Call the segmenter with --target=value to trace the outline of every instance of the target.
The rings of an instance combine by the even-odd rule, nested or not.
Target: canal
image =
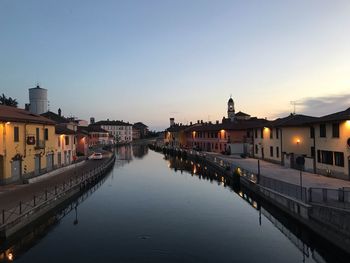
[[[1,244],[0,262],[14,261],[20,262],[203,262],[349,262],[345,254],[323,241],[317,236],[289,218],[270,205],[264,203],[244,190],[237,187],[226,178],[200,163],[168,156],[148,150],[147,146],[122,147],[117,149],[117,160],[113,170],[100,182],[80,197],[45,218],[33,226],[31,230],[20,234],[14,239]]]

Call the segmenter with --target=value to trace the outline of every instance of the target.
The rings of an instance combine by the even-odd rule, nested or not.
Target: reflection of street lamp
[[[77,209],[77,204],[75,207],[75,219],[73,223],[73,225],[77,225],[78,224],[78,220]]]

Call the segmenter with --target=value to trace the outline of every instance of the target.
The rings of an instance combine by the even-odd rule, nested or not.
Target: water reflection
[[[132,150],[134,158],[141,159],[148,154],[148,150],[149,150],[148,146],[145,144],[139,144],[135,145],[132,145]]]
[[[231,179],[224,175],[220,175],[214,170],[199,162],[171,156],[165,154],[164,160],[168,162],[168,167],[176,172],[181,170],[181,174],[185,172],[198,177],[199,180],[208,180],[211,182],[216,181],[218,185],[228,187],[249,204],[254,209],[258,211],[258,218],[259,226],[263,226],[264,220],[268,221],[274,225],[300,252],[302,257],[301,262],[305,262],[308,258],[320,263],[329,262],[349,262],[349,255],[320,238],[298,222],[268,203],[265,202],[247,189],[238,185]]]
[[[346,256],[320,239],[301,225],[239,185],[231,179],[217,172],[205,164],[188,159],[176,158],[149,151],[143,147],[129,146],[115,148],[118,159],[112,172],[93,188],[68,205],[42,220],[32,230],[2,244],[0,250],[0,263],[18,259],[23,262],[62,262],[66,261],[81,262],[207,262],[346,262]]]
[[[34,246],[50,232],[56,227],[60,224],[61,220],[71,213],[74,209],[75,213],[75,217],[73,223],[74,226],[78,225],[78,206],[82,203],[92,195],[98,189],[104,184],[106,178],[103,179],[77,197],[67,205],[56,210],[42,218],[30,229],[27,229],[18,233],[18,234],[10,239],[3,242],[0,246],[0,262],[10,262],[18,258],[23,254]]]

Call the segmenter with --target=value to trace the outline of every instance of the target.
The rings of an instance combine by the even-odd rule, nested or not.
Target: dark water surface
[[[231,187],[231,182],[202,165],[190,161],[177,158],[165,157],[161,154],[150,151],[144,146],[118,148],[118,161],[114,168],[106,178],[78,200],[44,221],[32,231],[18,239],[2,245],[0,261],[11,259],[20,262],[196,262],[347,262],[345,256],[322,241],[316,236],[270,206],[248,196],[244,191]]]

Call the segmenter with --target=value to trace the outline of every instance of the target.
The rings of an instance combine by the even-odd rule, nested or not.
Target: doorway
[[[39,175],[41,170],[41,158],[40,154],[36,154],[38,155],[35,155],[35,164],[34,173],[35,175]]]

